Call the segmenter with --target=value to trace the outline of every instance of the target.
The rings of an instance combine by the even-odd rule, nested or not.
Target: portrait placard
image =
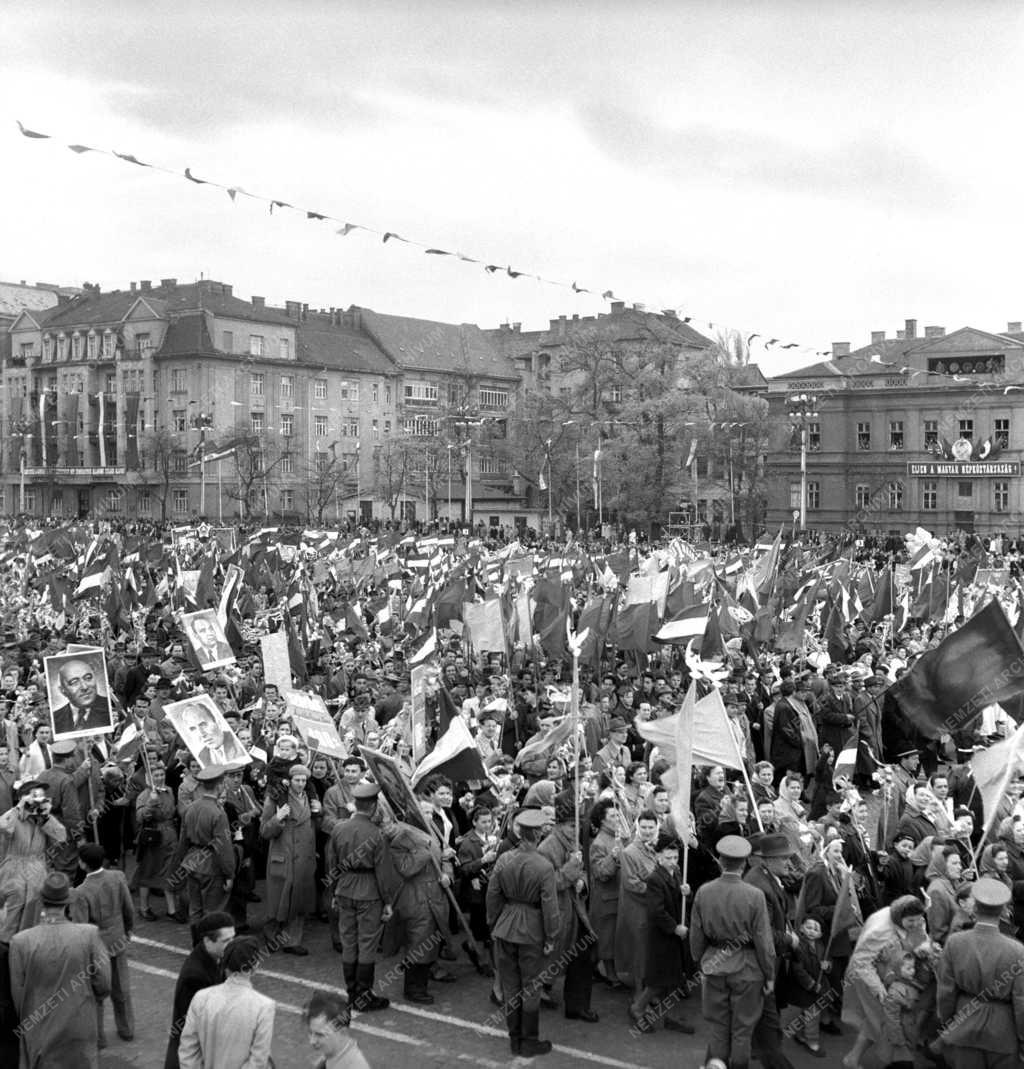
[[[211,696],[204,692],[198,692],[188,698],[166,705],[164,709],[166,717],[170,721],[192,755],[203,768],[213,765],[238,765],[250,763],[252,759],[226,721],[219,707]]]
[[[44,658],[48,700],[54,740],[110,733],[115,730],[103,649],[80,648]]]

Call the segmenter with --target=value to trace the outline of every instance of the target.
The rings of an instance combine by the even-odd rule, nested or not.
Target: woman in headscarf
[[[1014,902],[1024,900],[1024,880],[1014,880],[1010,874],[1010,857],[1004,842],[995,842],[987,846],[982,853],[979,864],[980,876],[995,879],[1010,889],[1013,901],[1005,908],[999,927],[1004,934],[1016,937],[1018,929],[1014,921]]]
[[[309,952],[302,944],[306,916],[316,909],[314,821],[319,820],[319,802],[310,802],[306,790],[310,772],[306,766],[295,764],[289,770],[286,793],[282,799],[275,800],[268,789],[261,820],[260,835],[268,841],[267,872],[267,943],[273,947],[283,947],[285,953],[304,956]]]
[[[867,920],[858,938],[847,968],[842,1020],[858,1030],[852,1050],[843,1059],[844,1069],[858,1069],[862,1058],[869,1046],[880,1044],[884,1036],[884,1001],[888,984],[897,972],[903,955],[911,951],[918,960],[919,986],[925,986],[939,949],[928,938],[924,903],[912,896],[904,896],[872,914]]]

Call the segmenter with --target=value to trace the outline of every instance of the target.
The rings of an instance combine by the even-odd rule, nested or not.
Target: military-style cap
[[[539,829],[545,826],[549,821],[547,816],[540,809],[525,809],[519,813],[515,819],[517,824],[522,828],[528,828]]]
[[[54,755],[59,756],[66,756],[75,752],[77,748],[77,743],[73,740],[68,739],[59,741],[52,744],[49,751]]]
[[[1002,882],[989,877],[982,877],[974,884],[973,897],[978,905],[990,908],[1002,908],[1011,902],[1011,890]]]
[[[206,783],[221,779],[226,773],[226,767],[219,765],[209,765],[198,772],[195,777],[198,782]]]
[[[373,783],[362,782],[353,787],[352,794],[354,799],[365,799],[376,798],[380,793],[380,787]]]
[[[621,718],[616,716],[611,718],[609,726],[609,733],[624,732],[628,730],[626,722]]]
[[[751,844],[741,836],[733,835],[728,835],[717,841],[716,850],[720,857],[732,859],[745,859],[751,854]]]

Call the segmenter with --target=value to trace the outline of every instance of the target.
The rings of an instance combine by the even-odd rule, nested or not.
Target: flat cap
[[[716,850],[720,857],[734,859],[745,859],[751,854],[751,845],[746,839],[736,835],[728,835],[717,841]]]
[[[380,787],[373,783],[361,782],[354,787],[352,791],[352,795],[354,799],[365,799],[376,798],[380,793]]]
[[[974,885],[973,896],[976,903],[981,906],[995,909],[1005,907],[1011,900],[1011,889],[1003,883],[990,877],[981,877]]]
[[[538,809],[524,809],[515,818],[516,823],[522,828],[527,828],[540,829],[550,822],[548,818],[542,810]]]
[[[63,873],[55,872],[47,875],[40,892],[40,899],[44,905],[62,905],[68,903],[71,888],[69,878]]]
[[[226,773],[226,767],[219,765],[209,765],[198,772],[195,777],[198,782],[207,783],[221,779]]]
[[[75,752],[77,748],[77,744],[74,740],[68,739],[55,742],[50,748],[50,752],[54,755],[59,756],[66,756]]]

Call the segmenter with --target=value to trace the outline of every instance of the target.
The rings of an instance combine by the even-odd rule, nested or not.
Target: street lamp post
[[[800,434],[800,504],[799,509],[801,534],[806,534],[807,490],[807,453],[809,424],[820,417],[816,409],[818,398],[812,394],[799,393],[791,396],[786,400],[789,407],[789,418]]]

